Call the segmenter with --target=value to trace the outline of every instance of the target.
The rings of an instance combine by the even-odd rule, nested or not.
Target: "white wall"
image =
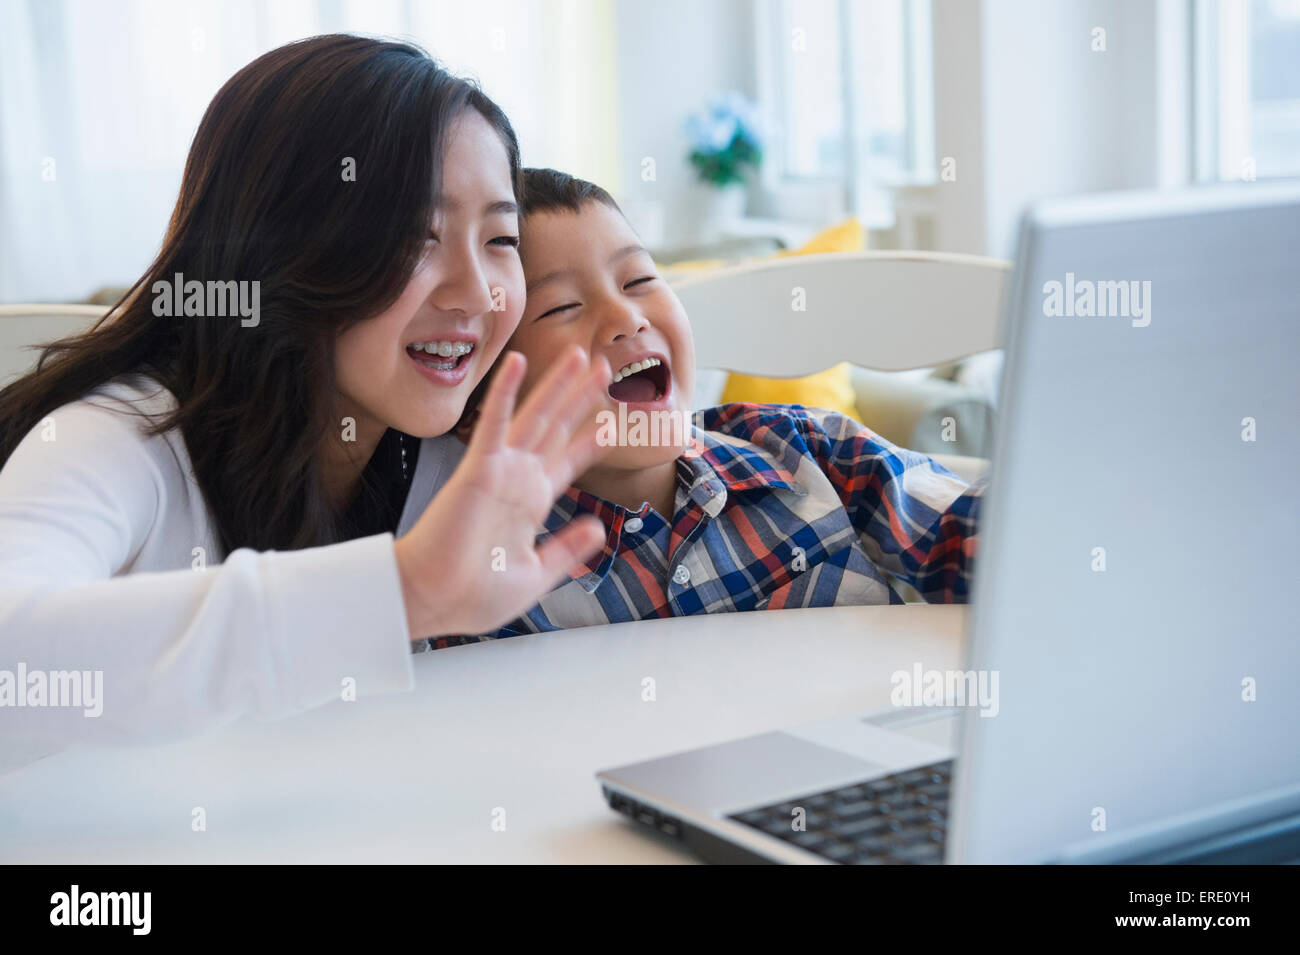
[[[688,142],[682,126],[687,114],[704,106],[711,95],[733,89],[755,97],[753,3],[749,0],[617,0],[615,11],[622,188],[617,197],[645,242],[653,246],[689,242],[697,211],[708,190],[698,184],[687,160]],[[642,161],[648,157],[654,159],[656,180],[642,180]]]
[[[935,246],[941,250],[1012,257],[1020,211],[1033,199],[1093,191],[1175,185],[1188,181],[1188,62],[1185,55],[1191,0],[933,0],[936,133],[936,155],[956,160],[956,181],[938,183]],[[687,161],[682,119],[715,92],[735,88],[754,97],[757,80],[753,63],[756,0],[667,0],[657,3],[616,0],[620,198],[634,224],[652,246],[690,241],[693,218],[707,191],[697,184]],[[1106,29],[1106,52],[1091,51],[1093,27]],[[655,160],[656,181],[642,181],[640,164],[648,156]]]
[[[1179,43],[1169,43],[1170,29],[1186,22],[1188,3],[1138,0],[982,0],[979,25],[983,187],[986,254],[1011,257],[1022,207],[1037,198],[1089,192],[1176,185],[1186,181],[1186,108],[1176,97],[1186,90],[1186,61]],[[1093,30],[1105,29],[1105,51],[1093,51]]]
[[[939,183],[936,246],[939,250],[1012,257],[1019,217],[1025,205],[1035,199],[1093,191],[1178,186],[1190,181],[1189,0],[934,0],[936,154],[957,159],[957,181]],[[1093,28],[1106,29],[1106,52],[1091,51]]]
[[[1009,256],[1013,250],[1018,209],[1032,198],[1120,188],[1133,179],[1129,167],[1142,167],[1145,142],[1127,135],[1127,113],[1140,107],[1125,88],[1125,61],[1142,54],[1140,39],[1121,27],[1117,0],[1090,0],[1068,3],[1033,0],[991,0],[983,9],[985,131],[989,248],[993,255]],[[1093,52],[1090,48],[1093,28],[1106,29],[1106,52]]]
[[[936,185],[935,249],[942,251],[983,254],[987,243],[984,150],[983,48],[980,0],[935,0],[932,17],[935,115],[935,146],[937,160],[952,159],[955,178]]]

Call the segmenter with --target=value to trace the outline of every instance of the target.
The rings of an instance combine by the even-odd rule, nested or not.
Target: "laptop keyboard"
[[[865,782],[789,800],[730,816],[734,820],[840,864],[934,864],[942,862],[953,761],[950,759]],[[799,819],[795,809],[804,809],[803,828],[795,828]]]

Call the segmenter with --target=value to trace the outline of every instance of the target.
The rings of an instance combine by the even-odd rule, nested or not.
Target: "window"
[[[235,0],[124,0],[111,4],[78,0],[43,0],[38,4],[0,1],[0,87],[7,91],[0,123],[0,302],[72,301],[101,287],[130,285],[153,258],[174,202],[190,140],[210,99],[232,74],[264,51],[298,38],[336,30],[412,38],[454,71],[475,77],[513,120],[528,163],[555,166],[595,180],[617,192],[621,184],[617,137],[614,13],[608,5],[567,0],[543,4],[528,0],[499,0],[485,5],[451,0]]]
[[[776,128],[765,169],[765,186],[772,189],[819,182],[842,188],[845,208],[872,219],[871,211],[889,203],[888,188],[930,182],[935,179],[931,53],[931,0],[765,0],[760,9],[757,29],[760,101]]]
[[[1209,181],[1300,176],[1300,0],[1198,0],[1196,12],[1197,104],[1196,164],[1198,180]]]

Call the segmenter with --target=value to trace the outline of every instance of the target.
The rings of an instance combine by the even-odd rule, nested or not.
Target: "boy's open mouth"
[[[670,378],[668,367],[662,360],[656,357],[649,357],[624,366],[616,371],[608,388],[608,395],[616,401],[627,403],[646,403],[660,400],[665,396],[668,390]]]
[[[433,369],[444,371],[456,369],[467,360],[474,350],[474,342],[456,340],[439,340],[435,341],[410,343],[406,347],[407,355],[421,364]]]

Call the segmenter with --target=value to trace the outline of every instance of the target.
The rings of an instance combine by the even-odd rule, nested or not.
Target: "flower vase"
[[[743,183],[734,183],[723,186],[709,187],[701,208],[701,220],[699,230],[699,242],[716,242],[725,236],[729,225],[743,216],[746,207],[747,191]]]

